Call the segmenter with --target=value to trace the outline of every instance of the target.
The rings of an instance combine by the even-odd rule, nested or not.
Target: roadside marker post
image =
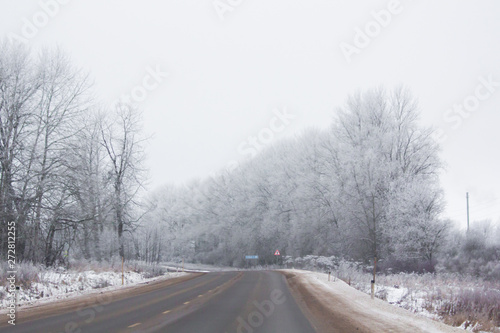
[[[124,257],[122,257],[122,287],[124,284]]]
[[[375,284],[376,272],[377,258],[375,255],[374,260],[373,277],[372,281],[371,282],[371,299],[374,299],[375,289]]]

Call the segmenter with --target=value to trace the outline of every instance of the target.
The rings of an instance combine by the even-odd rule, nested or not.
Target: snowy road
[[[164,288],[160,285],[145,292],[117,299],[103,297],[97,304],[87,304],[78,308],[58,307],[35,316],[20,317],[17,326],[0,326],[0,332],[82,332],[190,332],[239,332],[243,333],[274,332],[300,333],[315,332],[309,321],[298,306],[290,292],[284,276],[280,273],[267,271],[252,271],[248,272],[217,272],[197,275],[192,278],[183,278],[177,283],[167,282]]]

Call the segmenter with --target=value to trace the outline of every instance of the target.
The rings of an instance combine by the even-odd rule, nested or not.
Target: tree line
[[[150,206],[147,216],[148,226],[141,231],[147,236],[149,250],[155,249],[156,258],[181,257],[199,262],[237,266],[246,266],[245,255],[259,255],[259,264],[270,264],[275,262],[274,252],[279,249],[282,255],[301,256],[310,254],[342,257],[348,259],[370,262],[376,257],[387,265],[422,265],[431,271],[448,226],[440,217],[444,204],[438,176],[442,166],[438,155],[439,147],[432,137],[432,130],[419,125],[417,103],[407,90],[400,87],[389,93],[382,88],[352,95],[338,111],[327,130],[311,129],[293,138],[278,141],[255,157],[242,163],[235,170],[226,170],[208,179],[194,181],[185,186],[165,186],[150,195]]]

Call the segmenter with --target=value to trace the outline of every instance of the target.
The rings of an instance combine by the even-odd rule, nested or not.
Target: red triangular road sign
[[[279,250],[275,250],[277,251],[273,254],[276,255],[278,255],[276,256],[280,255],[280,254]]]

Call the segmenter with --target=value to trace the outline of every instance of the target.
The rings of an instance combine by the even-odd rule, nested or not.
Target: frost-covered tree
[[[366,260],[372,257],[387,257],[396,253],[400,256],[431,259],[440,238],[442,226],[438,221],[438,216],[442,209],[441,191],[435,186],[440,165],[437,146],[431,138],[431,131],[419,127],[416,103],[404,89],[398,89],[389,94],[380,88],[364,93],[351,96],[345,107],[339,110],[337,121],[333,125],[333,146],[337,184],[339,207],[344,225],[348,232],[350,239],[358,244],[353,247],[355,255]]]
[[[252,159],[244,162],[237,168],[177,190],[177,200],[165,199],[163,214],[154,216],[167,226],[177,216],[182,216],[183,227],[172,230],[172,242],[184,247],[194,243],[194,249],[184,248],[183,254],[194,260],[231,265],[245,265],[245,254],[258,254],[261,264],[274,263],[274,250],[279,249],[282,254],[300,256],[311,254],[322,255],[334,255],[370,261],[374,256],[386,259],[395,256],[401,260],[432,260],[439,246],[445,227],[438,217],[442,207],[442,194],[437,185],[437,172],[440,166],[436,145],[430,137],[431,132],[419,126],[416,102],[401,88],[389,94],[379,89],[353,95],[341,109],[328,130],[313,129],[293,138],[281,140],[263,150]]]

